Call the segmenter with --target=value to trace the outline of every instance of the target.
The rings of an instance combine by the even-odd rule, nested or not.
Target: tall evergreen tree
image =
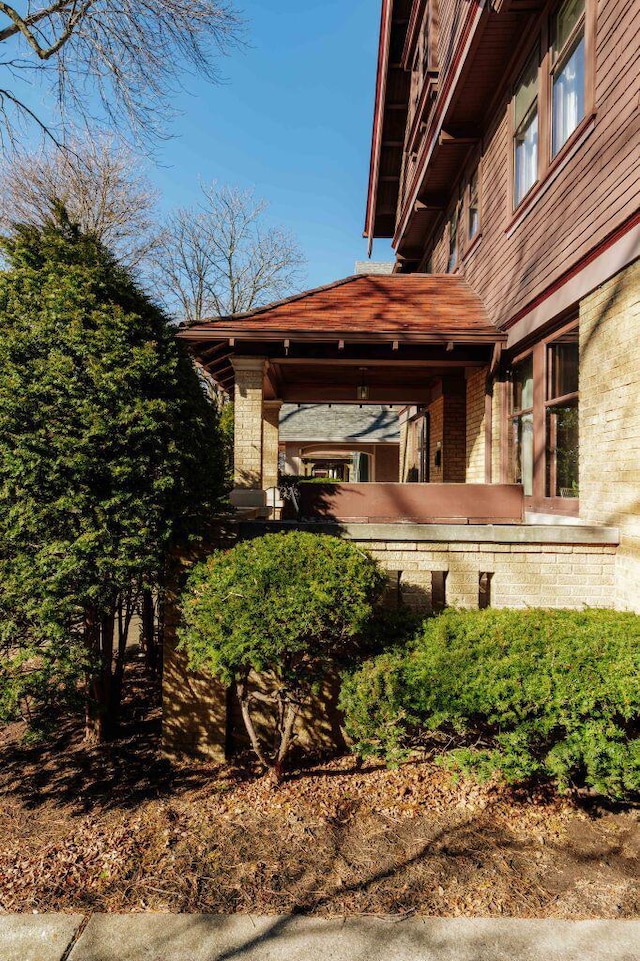
[[[89,735],[99,740],[109,736],[117,721],[122,686],[125,629],[133,598],[162,584],[168,554],[179,541],[196,533],[216,505],[223,486],[223,467],[216,409],[206,400],[190,361],[177,343],[167,317],[144,295],[97,238],[81,233],[61,209],[42,226],[18,226],[0,243],[9,268],[0,273],[0,711],[6,715],[33,702],[40,706],[77,690],[79,677],[84,677]]]

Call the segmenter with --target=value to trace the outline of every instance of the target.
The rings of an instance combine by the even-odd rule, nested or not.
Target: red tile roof
[[[192,341],[254,334],[261,339],[277,336],[300,334],[321,339],[324,333],[365,336],[369,335],[416,339],[451,339],[469,341],[502,341],[504,337],[493,324],[480,298],[463,279],[456,275],[413,274],[356,275],[245,313],[184,327],[178,335]]]

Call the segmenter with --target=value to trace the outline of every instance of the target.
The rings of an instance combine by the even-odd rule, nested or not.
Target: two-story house
[[[245,314],[186,327],[179,333],[208,374],[235,400],[235,503],[249,514],[268,515],[267,490],[276,490],[285,413],[314,403],[402,407],[398,480],[306,486],[304,513],[313,514],[312,530],[336,532],[368,549],[388,571],[391,591],[400,601],[438,611],[444,606],[640,607],[640,0],[383,0],[365,236],[391,238],[397,255],[394,274],[359,274]],[[185,684],[185,662],[168,630],[165,640],[164,731],[166,749],[223,755],[227,728],[225,692],[202,677]],[[236,536],[251,536],[293,524],[268,520],[239,523]]]
[[[507,336],[498,365],[467,377],[466,438],[480,438],[475,450],[467,450],[467,480],[515,481],[523,485],[528,518],[537,522],[568,517],[589,524],[618,527],[615,594],[619,604],[640,609],[640,121],[640,2],[633,0],[383,0],[366,230],[370,246],[376,237],[392,238],[399,273],[457,274],[480,296],[494,325]],[[420,469],[419,445],[434,417],[427,406],[405,409],[401,460],[405,471]]]

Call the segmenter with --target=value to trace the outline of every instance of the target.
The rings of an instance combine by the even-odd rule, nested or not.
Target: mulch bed
[[[130,666],[122,738],[103,750],[85,746],[77,723],[62,724],[54,740],[25,746],[19,724],[4,730],[0,737],[0,911],[153,911],[269,914],[299,912],[328,916],[352,914],[398,917],[413,915],[581,918],[618,918],[639,916],[640,825],[637,808],[604,808],[554,796],[550,790],[515,791],[498,784],[478,785],[464,778],[457,780],[430,761],[415,761],[391,772],[374,763],[358,769],[351,757],[312,764],[293,771],[288,781],[275,790],[250,764],[220,767],[194,762],[171,766],[160,754],[160,700],[137,663]]]

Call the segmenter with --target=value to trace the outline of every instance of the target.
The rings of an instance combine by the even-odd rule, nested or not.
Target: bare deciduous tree
[[[195,322],[207,317],[231,315],[244,312],[290,293],[298,287],[303,277],[305,258],[291,234],[281,227],[269,227],[263,224],[267,201],[255,198],[253,191],[212,184],[202,187],[203,199],[197,207],[179,209],[169,219],[155,254],[158,275],[169,309],[181,311],[184,320]]]
[[[110,249],[123,264],[130,268],[139,268],[157,241],[156,205],[158,193],[146,176],[137,155],[110,136],[102,136],[86,142],[72,141],[66,151],[44,146],[38,153],[14,151],[0,168],[0,226],[6,230],[13,222],[28,223],[41,226],[58,203],[64,205],[71,221],[77,224],[84,232],[93,234]]]
[[[19,118],[29,118],[51,133],[45,121],[38,117],[19,89],[30,71],[53,87],[64,134],[66,117],[81,118],[89,124],[97,120],[92,111],[97,110],[112,128],[125,127],[146,141],[161,136],[171,97],[189,68],[217,80],[217,55],[224,53],[241,38],[242,23],[228,0],[51,0],[10,2],[0,1],[0,49],[5,53],[0,63],[13,78],[11,88],[0,87],[0,136],[11,137]]]

